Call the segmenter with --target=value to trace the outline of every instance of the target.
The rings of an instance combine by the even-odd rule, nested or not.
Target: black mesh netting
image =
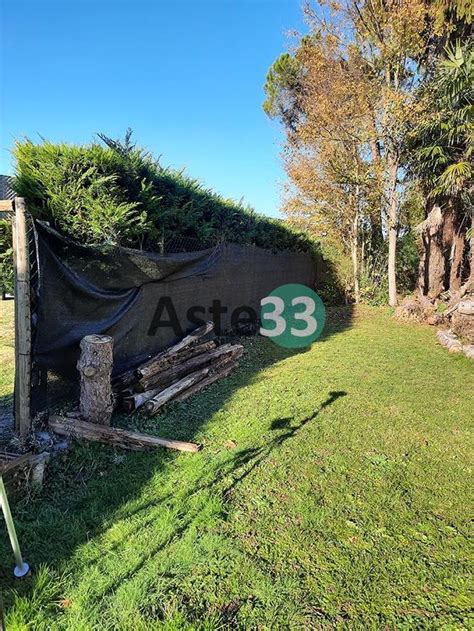
[[[33,404],[36,411],[74,395],[77,384],[76,366],[79,341],[86,335],[96,333],[111,335],[114,341],[114,376],[135,366],[195,328],[205,320],[214,319],[219,333],[243,324],[259,312],[260,300],[279,285],[296,282],[313,286],[315,281],[315,264],[310,254],[289,252],[274,252],[254,247],[224,243],[202,250],[160,254],[114,247],[109,249],[85,247],[64,238],[44,224],[36,222],[39,280],[33,315],[34,334],[33,343],[34,376],[33,381]]]

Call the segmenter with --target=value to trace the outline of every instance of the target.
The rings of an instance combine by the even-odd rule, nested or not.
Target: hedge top
[[[14,184],[17,194],[26,198],[30,212],[36,217],[47,221],[61,233],[84,244],[99,245],[110,244],[149,250],[160,250],[164,239],[183,238],[193,239],[204,247],[223,241],[254,245],[275,250],[311,251],[315,244],[302,233],[294,230],[280,220],[268,218],[258,214],[252,209],[216,194],[182,172],[163,167],[151,154],[131,143],[129,129],[123,142],[99,134],[100,142],[78,145],[42,141],[36,145],[28,139],[15,144],[16,174]]]

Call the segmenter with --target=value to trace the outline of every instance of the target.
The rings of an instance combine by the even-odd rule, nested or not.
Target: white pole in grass
[[[16,563],[14,570],[15,577],[20,578],[25,576],[29,571],[29,565],[23,560],[16,533],[15,528],[10,509],[5,487],[2,476],[0,476],[0,503],[4,516]]]

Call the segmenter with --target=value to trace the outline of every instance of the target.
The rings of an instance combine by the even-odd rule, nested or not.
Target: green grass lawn
[[[192,400],[170,407],[166,414],[149,420],[134,416],[126,422],[140,429],[166,436],[203,442],[204,448],[198,455],[164,451],[125,453],[94,445],[78,445],[70,455],[52,463],[42,494],[15,503],[13,509],[25,555],[35,571],[22,583],[11,578],[11,558],[5,537],[0,538],[1,579],[9,629],[101,629],[334,628],[470,628],[469,533],[472,443],[470,433],[474,403],[472,389],[473,365],[465,356],[451,355],[436,345],[433,328],[396,323],[387,310],[362,308],[350,322],[336,317],[326,336],[305,352],[290,353],[262,338],[246,340],[246,357],[238,372]]]
[[[13,399],[12,395],[14,372],[14,333],[13,320],[14,302],[10,300],[8,301],[0,301],[0,440],[5,433],[11,422]]]
[[[0,396],[10,395],[13,380],[14,366],[14,330],[13,321],[14,301],[0,301]]]

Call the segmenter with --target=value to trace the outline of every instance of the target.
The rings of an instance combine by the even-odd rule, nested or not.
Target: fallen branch
[[[458,291],[454,292],[450,300],[450,304],[454,305],[458,303],[468,293],[474,290],[474,284],[472,280],[473,279],[469,279]]]
[[[200,445],[193,443],[161,438],[118,428],[69,419],[59,416],[51,416],[48,423],[51,430],[60,435],[75,438],[80,438],[96,442],[112,445],[130,450],[138,450],[153,447],[163,447],[176,450],[190,452],[196,452],[202,449]]]

